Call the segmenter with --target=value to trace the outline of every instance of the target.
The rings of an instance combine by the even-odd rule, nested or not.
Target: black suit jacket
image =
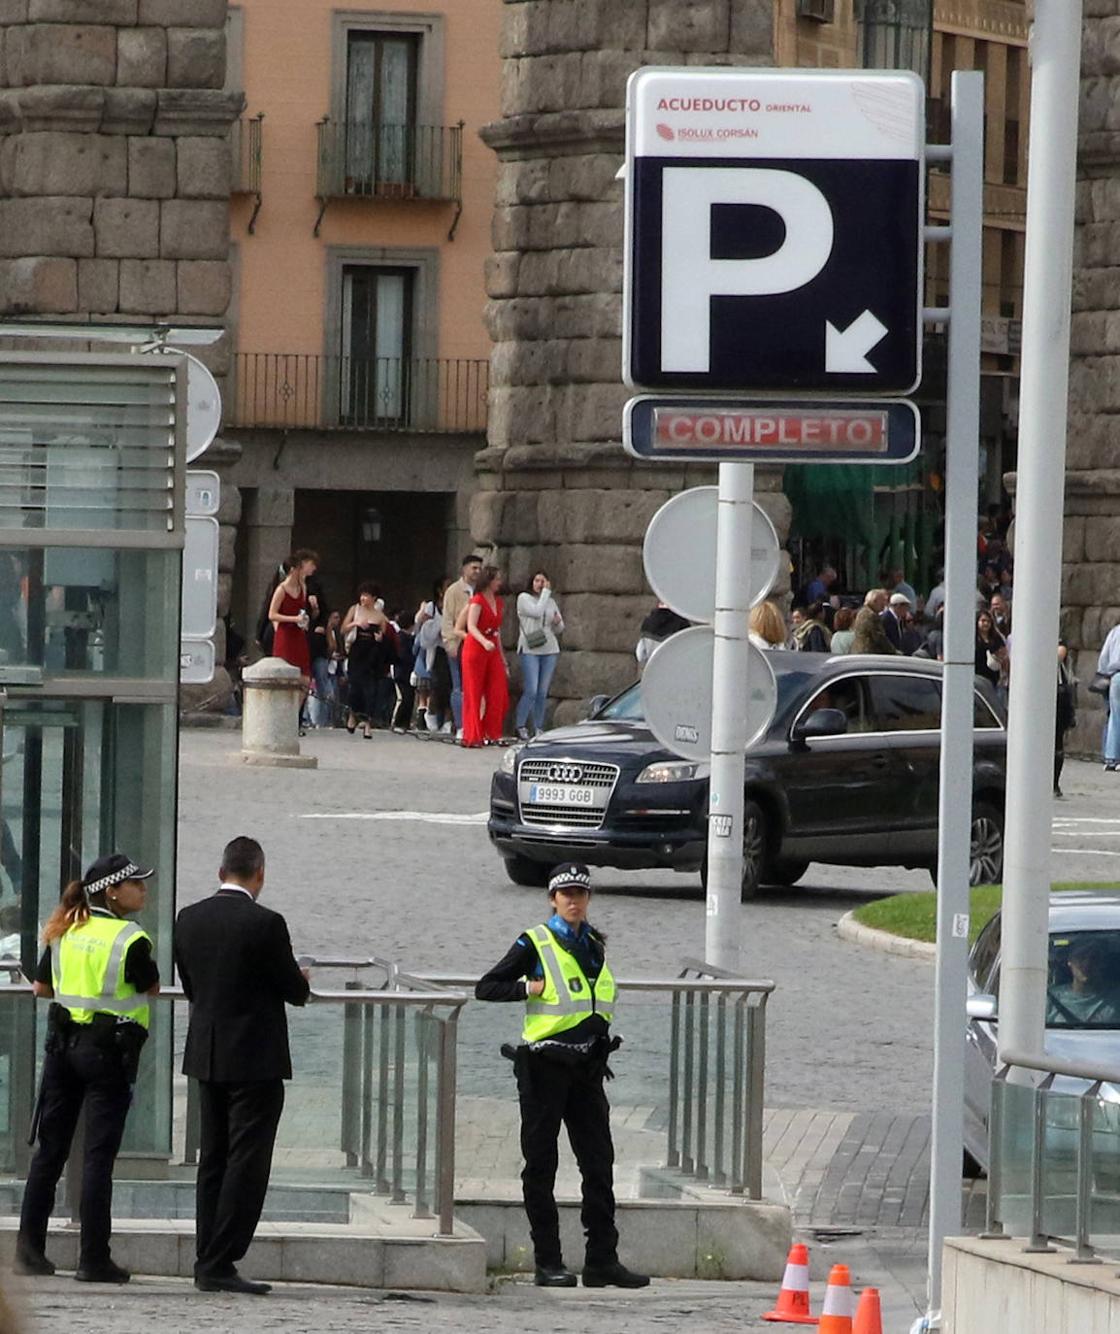
[[[285,1004],[304,1005],[311,991],[296,962],[284,918],[237,890],[219,890],[215,895],[181,910],[176,924],[174,953],[180,979],[191,1006],[182,1073],[199,1079],[218,1082],[248,1082],[292,1077]]]
[[[896,649],[902,649],[902,628],[898,616],[888,609],[881,613],[881,618],[887,638]]]

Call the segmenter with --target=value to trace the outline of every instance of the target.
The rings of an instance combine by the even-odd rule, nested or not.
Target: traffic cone
[[[883,1334],[879,1291],[874,1287],[863,1289],[856,1312],[853,1328],[853,1334]]]
[[[832,1267],[829,1277],[822,1312],[819,1322],[819,1334],[853,1334],[853,1315],[856,1308],[850,1285],[850,1272],[847,1265],[837,1264]]]
[[[809,1270],[808,1248],[799,1243],[792,1246],[788,1256],[781,1287],[774,1309],[762,1315],[765,1321],[817,1325],[817,1318],[810,1315]]]

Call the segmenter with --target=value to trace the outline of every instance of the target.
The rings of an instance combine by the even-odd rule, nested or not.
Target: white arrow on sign
[[[830,321],[826,321],[826,373],[846,373],[875,372],[876,368],[867,358],[866,354],[881,341],[888,332],[887,328],[870,310],[866,310],[843,331],[837,329]]]

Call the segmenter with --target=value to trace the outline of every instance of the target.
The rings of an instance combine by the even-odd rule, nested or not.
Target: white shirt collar
[[[220,890],[227,890],[239,892],[245,895],[251,899],[255,899],[252,893],[243,886],[227,882],[222,882],[219,887]]]

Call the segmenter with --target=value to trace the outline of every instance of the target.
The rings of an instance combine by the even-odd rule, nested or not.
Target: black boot
[[[594,1266],[585,1265],[582,1275],[583,1287],[598,1288],[612,1286],[631,1289],[641,1288],[649,1285],[650,1281],[649,1277],[630,1270],[619,1262],[615,1261],[609,1264]]]
[[[578,1281],[576,1275],[564,1267],[563,1262],[555,1264],[538,1264],[535,1269],[535,1285],[543,1287],[563,1287],[568,1288],[577,1286]]]
[[[101,1261],[91,1263],[81,1262],[74,1275],[75,1280],[86,1282],[100,1283],[123,1284],[130,1281],[131,1275],[129,1271],[118,1265],[110,1257]]]
[[[17,1238],[13,1266],[13,1273],[28,1276],[50,1276],[56,1272],[55,1266],[45,1254],[44,1250],[36,1246],[20,1234]]]

